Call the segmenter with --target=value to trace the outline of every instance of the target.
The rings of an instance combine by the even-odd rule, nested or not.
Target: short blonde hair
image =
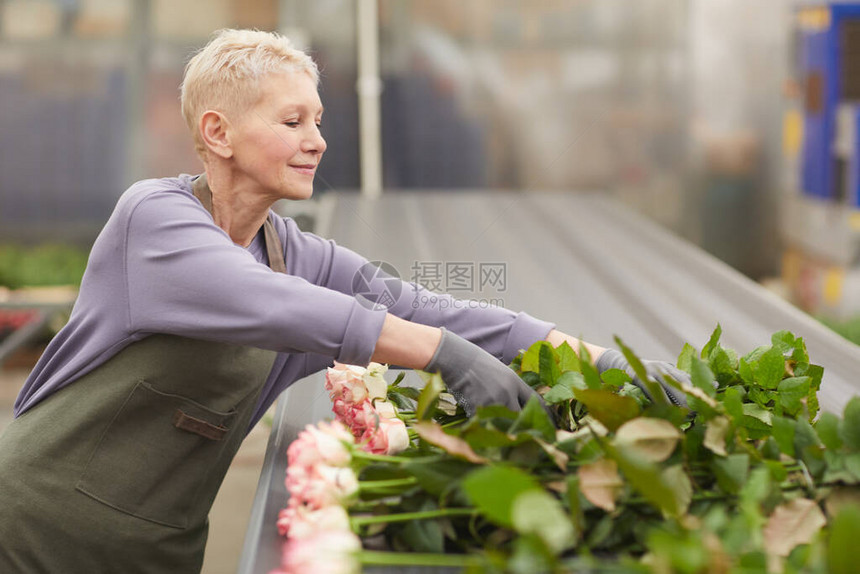
[[[197,125],[202,114],[208,110],[239,113],[256,103],[259,96],[259,80],[269,74],[288,71],[302,71],[308,73],[315,82],[319,82],[319,73],[316,63],[304,52],[293,47],[289,39],[275,32],[252,30],[223,29],[215,32],[208,44],[194,55],[186,65],[180,96],[182,114],[193,135],[196,151],[203,156],[206,150]]]

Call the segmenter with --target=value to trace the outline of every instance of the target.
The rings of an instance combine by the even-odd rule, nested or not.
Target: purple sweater
[[[300,231],[293,220],[271,214],[285,250],[287,274],[270,271],[262,231],[247,249],[237,246],[191,193],[192,176],[182,175],[177,178],[151,179],[136,183],[124,193],[93,246],[78,297],[67,325],[51,341],[15,401],[15,416],[104,363],[128,345],[156,332],[275,350],[278,354],[250,424],[254,425],[282,391],[294,381],[331,365],[333,358],[344,363],[365,365],[369,362],[385,318],[386,310],[373,310],[353,297],[353,276],[366,260],[352,251],[313,234]],[[409,321],[446,328],[472,341],[506,363],[535,341],[545,338],[554,325],[500,308],[456,308],[450,304],[412,308],[413,295],[427,294],[419,287],[404,283],[400,298],[388,311]]]

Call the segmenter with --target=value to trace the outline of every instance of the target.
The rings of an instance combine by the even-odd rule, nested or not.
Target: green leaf
[[[580,499],[580,487],[578,477],[574,474],[568,474],[566,481],[566,499],[569,510],[569,514],[571,523],[574,527],[575,537],[579,538],[583,535],[584,529],[584,520],[583,511]]]
[[[511,516],[514,529],[521,534],[534,534],[541,538],[554,554],[559,554],[564,550],[572,546],[575,540],[575,533],[573,525],[557,500],[543,490],[526,490],[515,497],[512,507]]]
[[[573,348],[565,341],[555,349],[558,356],[559,366],[562,373],[569,371],[580,372],[580,362]]]
[[[700,359],[693,357],[691,363],[691,378],[693,385],[701,390],[711,397],[716,397],[716,390],[713,385],[714,376],[706,363]]]
[[[777,403],[781,405],[786,413],[795,416],[801,411],[803,407],[802,400],[808,397],[810,385],[810,377],[803,376],[787,378],[779,382],[777,390]]]
[[[720,324],[717,324],[709,339],[708,343],[703,347],[701,354],[701,359],[707,360],[712,352],[719,344],[719,342],[722,332]]]
[[[510,425],[517,418],[518,413],[502,405],[490,405],[486,406],[479,406],[476,410],[476,416],[481,420],[487,421],[494,420],[497,426],[503,421],[510,421]]]
[[[758,362],[758,367],[755,371],[756,377],[756,382],[762,387],[766,389],[776,389],[785,374],[785,360],[783,355],[778,348],[772,346],[769,350],[762,354]]]
[[[756,506],[764,500],[770,492],[771,486],[771,482],[769,470],[765,466],[761,466],[753,470],[748,480],[743,486],[740,493],[743,504],[749,507]]]
[[[860,397],[855,396],[849,400],[844,409],[841,437],[845,445],[852,450],[860,450]]]
[[[675,514],[680,515],[686,514],[693,496],[693,487],[689,478],[684,470],[682,465],[674,465],[666,469],[660,474],[663,481],[673,493],[675,497]]]
[[[771,420],[772,415],[768,410],[755,403],[745,403],[742,405],[743,415],[740,425],[749,430],[750,438],[760,438],[770,433],[772,421]]]
[[[710,463],[710,467],[716,477],[719,487],[725,492],[731,494],[737,494],[747,481],[749,470],[749,455],[745,453],[735,453],[723,458],[719,457],[712,459]]]
[[[600,376],[593,363],[590,355],[585,345],[581,345],[579,358],[580,362],[580,369],[588,388],[593,389],[598,389],[602,388]]]
[[[768,390],[756,387],[749,389],[747,396],[749,400],[766,409],[771,411],[772,402],[776,397],[776,390]]]
[[[547,404],[556,404],[571,400],[575,397],[572,387],[560,384],[557,384],[542,396]]]
[[[393,404],[401,411],[406,410],[411,410],[415,407],[412,402],[400,392],[390,390],[387,394],[387,399]]]
[[[556,359],[555,351],[550,343],[544,342],[539,351],[539,363],[541,382],[543,385],[553,387],[561,374]]]
[[[575,398],[588,408],[589,414],[611,431],[615,431],[624,423],[638,416],[641,412],[639,405],[635,399],[631,397],[618,395],[609,390],[597,389],[574,389]]]
[[[601,374],[601,379],[607,384],[620,387],[627,383],[632,381],[631,377],[625,372],[619,369],[608,369]]]
[[[764,460],[765,463],[770,471],[771,477],[774,482],[780,483],[786,480],[788,476],[788,472],[786,468],[782,463],[777,460]]]
[[[432,418],[435,406],[439,399],[439,395],[446,390],[446,388],[440,375],[436,374],[427,374],[425,378],[425,385],[418,398],[416,410],[416,415],[419,420],[427,420]]]
[[[779,349],[780,352],[784,354],[794,350],[797,344],[797,340],[791,332],[784,330],[772,334],[771,341],[773,346]]]
[[[809,470],[814,476],[824,471],[823,457],[821,444],[815,431],[809,423],[804,419],[800,419],[794,422],[796,426],[795,439],[795,451],[807,466]]]
[[[754,382],[755,376],[753,368],[753,364],[746,358],[741,358],[739,361],[738,373],[744,383],[751,386]]]
[[[641,408],[644,408],[651,404],[651,402],[639,387],[631,383],[625,383],[618,391],[619,396],[627,396],[635,399]]]
[[[818,396],[823,376],[823,368],[818,365],[805,363],[795,367],[795,376],[806,376],[810,378],[810,387],[806,405],[808,413],[809,421],[812,422],[818,414],[820,407]]]
[[[609,456],[616,461],[620,470],[633,488],[637,491],[652,505],[670,515],[677,516],[681,510],[678,498],[670,485],[666,483],[660,471],[660,467],[643,459],[635,453],[620,448],[616,448],[604,443],[604,448]]]
[[[736,355],[732,351],[717,347],[709,356],[708,364],[716,379],[721,385],[727,385],[736,379],[737,359]]]
[[[574,399],[574,394],[573,390],[576,388],[583,389],[587,388],[583,377],[581,373],[572,371],[568,371],[561,374],[555,385],[547,393],[543,395],[545,401],[550,404],[556,404],[566,400],[568,401]]]
[[[795,448],[794,444],[796,424],[793,420],[775,415],[772,419],[773,429],[773,436],[781,452],[791,457],[795,457]]]
[[[528,491],[541,491],[541,487],[534,477],[516,468],[497,466],[486,466],[473,472],[466,477],[461,485],[469,498],[478,510],[494,523],[507,527],[513,527],[513,507],[515,499],[521,494]]]
[[[624,344],[618,336],[614,337],[616,343],[636,375],[639,380],[645,387],[653,402],[657,405],[670,405],[669,400],[658,382],[654,381],[648,376],[643,364],[637,356]]]
[[[827,560],[829,572],[833,574],[852,574],[856,573],[857,555],[857,542],[860,538],[860,507],[853,505],[848,505],[841,509],[831,523],[829,538],[827,546]]]
[[[830,450],[836,450],[842,447],[841,429],[842,421],[835,415],[826,411],[820,417],[815,425],[815,429],[822,443]]]
[[[525,430],[537,430],[543,438],[548,441],[554,441],[556,428],[549,416],[541,404],[540,399],[536,396],[531,396],[519,415],[509,432],[514,433],[521,432]]]
[[[464,460],[445,458],[447,459],[421,460],[405,463],[401,466],[405,471],[416,478],[422,488],[435,497],[440,497],[445,493],[458,486],[463,479],[472,471],[479,467]]]
[[[538,341],[533,344],[524,352],[520,361],[520,370],[523,372],[533,372],[538,373],[540,370],[540,353],[543,346],[549,344],[547,341]]]
[[[759,445],[759,451],[764,459],[768,460],[778,460],[782,457],[782,452],[777,442],[773,436],[768,436],[762,440]]]
[[[444,552],[444,539],[441,523],[437,520],[413,520],[402,524],[394,530],[396,538],[403,542],[414,552],[440,553]],[[423,504],[411,510],[416,511],[432,511],[438,508],[432,500],[425,500]]]
[[[685,343],[680,353],[676,362],[676,367],[688,373],[691,373],[691,362],[692,358],[697,356],[698,354],[695,348],[688,343]]]
[[[510,446],[527,439],[526,437],[516,437],[500,430],[483,424],[479,421],[473,419],[473,423],[463,428],[460,436],[474,449],[497,448]]]
[[[728,387],[724,394],[723,403],[727,413],[731,416],[735,424],[740,424],[744,415],[741,391],[736,387]]]
[[[845,469],[853,475],[855,479],[860,480],[860,453],[853,453],[844,455],[844,463]]]
[[[506,562],[503,571],[507,574],[532,574],[536,572],[551,572],[554,568],[554,557],[549,549],[540,537],[532,534],[527,534],[515,538],[513,542],[513,553]],[[489,570],[495,574],[502,570]],[[472,571],[467,574],[475,574],[476,571]],[[481,573],[487,571],[482,568]]]
[[[821,479],[827,482],[840,482],[846,484],[856,484],[858,481],[858,477],[848,470],[846,463],[848,456],[855,456],[859,453],[854,453],[851,455],[847,455],[841,452],[828,450],[823,453],[825,463],[827,468]],[[830,504],[830,497],[828,497],[828,504]]]

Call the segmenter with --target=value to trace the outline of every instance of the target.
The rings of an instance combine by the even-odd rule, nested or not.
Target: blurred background
[[[368,186],[362,175],[362,95],[379,111],[378,187],[387,195],[429,190],[453,194],[466,190],[607,194],[763,284],[855,342],[860,342],[860,147],[860,4],[777,0],[189,0],[0,0],[0,430],[22,381],[73,302],[90,246],[122,193],[135,180],[203,171],[179,110],[179,88],[185,63],[216,29],[228,27],[279,30],[313,55],[321,70],[320,92],[326,109],[322,130],[329,147],[316,179],[315,199],[282,208],[311,230],[320,198],[332,192],[359,193]],[[213,537],[204,572],[233,571],[266,438],[265,431],[238,458],[212,514]],[[378,49],[378,77],[360,81],[359,46],[363,38]],[[370,6],[369,20],[361,17],[358,5]]]
[[[783,119],[786,106],[786,83],[796,66],[794,7],[785,0],[636,0],[379,0],[377,17],[381,85],[382,179],[385,193],[405,193],[417,189],[480,189],[613,193],[638,210],[697,243],[755,279],[778,275],[782,253],[777,211],[790,179],[783,155]],[[119,195],[135,180],[201,171],[179,111],[178,90],[185,62],[220,27],[251,27],[284,32],[316,58],[322,71],[321,92],[326,108],[324,131],[329,147],[317,179],[317,195],[360,188],[356,0],[0,0],[0,240],[7,242],[71,242],[86,248],[106,219]]]
[[[323,131],[329,147],[317,176],[314,200],[283,208],[309,230],[320,198],[333,191],[359,193],[362,181],[362,92],[380,115],[375,184],[386,193],[474,190],[609,194],[857,340],[860,335],[860,289],[856,288],[858,253],[856,106],[860,85],[849,73],[860,73],[860,11],[855,3],[769,0],[371,0],[369,20],[360,18],[360,0],[0,0],[0,301],[11,288],[77,283],[88,249],[121,193],[135,180],[202,171],[179,111],[178,89],[186,61],[218,28],[241,27],[280,31],[314,56],[322,71],[320,90],[326,109]],[[374,76],[361,92],[360,39],[377,48]]]

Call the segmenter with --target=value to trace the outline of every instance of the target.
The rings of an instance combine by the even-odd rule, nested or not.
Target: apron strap
[[[269,263],[269,267],[276,272],[287,273],[284,254],[283,247],[277,232],[270,218],[267,218],[264,224],[264,236]],[[208,212],[212,213],[212,195],[208,183],[206,174],[204,172],[192,182],[192,191],[194,195]]]

